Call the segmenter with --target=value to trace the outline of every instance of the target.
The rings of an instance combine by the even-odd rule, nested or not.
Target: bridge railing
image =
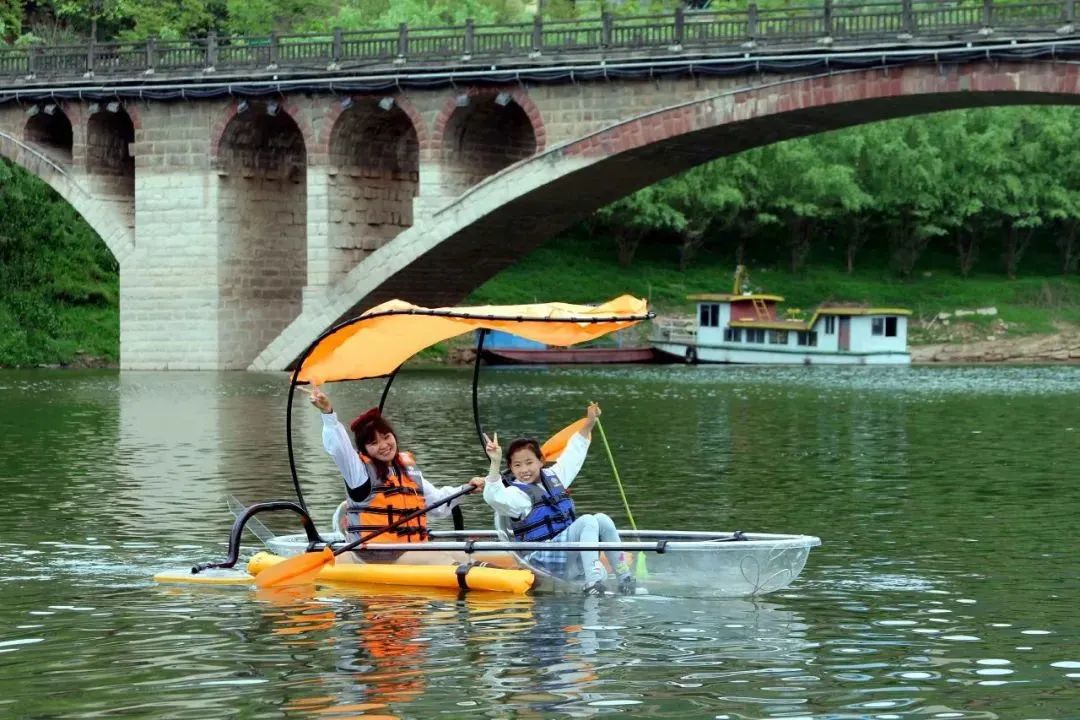
[[[690,12],[679,10],[667,15],[621,16],[606,14],[591,20],[542,21],[539,17],[527,23],[478,25],[468,20],[464,26],[383,29],[253,37],[207,37],[182,41],[158,40],[64,46],[0,49],[0,80],[74,80],[92,76],[193,75],[213,70],[219,73],[327,71],[395,65],[458,62],[476,58],[516,65],[541,56],[563,60],[653,52],[743,52],[757,48],[783,50],[838,44],[849,46],[948,39],[1076,35],[1076,0],[1029,0],[1025,2],[990,0],[947,2],[940,0],[821,0],[816,3],[784,8],[761,8],[751,2],[744,11]]]

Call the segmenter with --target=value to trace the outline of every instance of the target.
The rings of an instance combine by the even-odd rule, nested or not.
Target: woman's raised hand
[[[599,405],[595,402],[590,402],[587,408],[587,417],[590,422],[593,423],[597,420],[602,413]]]
[[[310,399],[313,405],[319,409],[322,413],[329,413],[333,411],[331,402],[327,395],[315,384],[311,384]]]
[[[497,439],[497,431],[490,439],[485,433],[483,436],[485,443],[485,452],[490,460],[501,460],[501,449]]]

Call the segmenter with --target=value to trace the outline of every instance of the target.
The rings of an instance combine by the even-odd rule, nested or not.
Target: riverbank
[[[984,336],[973,335],[968,339],[942,343],[930,343],[910,346],[912,363],[922,364],[943,363],[1014,363],[1018,364],[1037,363],[1071,363],[1080,362],[1080,327],[1062,325],[1058,331],[1050,334],[1007,337],[992,334]]]

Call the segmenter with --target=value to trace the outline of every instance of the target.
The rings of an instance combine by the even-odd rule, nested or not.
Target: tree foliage
[[[959,274],[968,275],[979,261],[996,261],[997,269],[1014,278],[1031,249],[1058,254],[1060,270],[1074,273],[1080,260],[1077,231],[1080,226],[1080,116],[1074,108],[984,108],[882,122],[763,147],[704,165],[653,186],[598,213],[594,222],[620,239],[632,228],[638,242],[668,242],[673,232],[682,236],[678,258],[686,266],[685,236],[694,235],[695,251],[704,246],[734,252],[737,261],[744,262],[747,242],[785,247],[791,271],[800,271],[810,254],[833,255],[850,273],[867,243],[886,253],[896,274],[910,276],[928,251],[953,254]]]
[[[0,161],[0,366],[30,363],[56,363],[68,359],[79,351],[116,356],[115,319],[112,328],[96,334],[105,347],[79,346],[89,331],[84,321],[98,308],[114,316],[117,299],[117,264],[105,245],[71,207],[41,181],[6,161]]]

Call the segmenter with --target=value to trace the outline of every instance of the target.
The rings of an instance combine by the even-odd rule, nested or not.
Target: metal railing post
[[[39,50],[39,48],[35,46],[31,46],[27,48],[27,62],[26,66],[28,79],[36,76],[36,68],[37,64],[36,60]]]
[[[683,46],[685,37],[685,13],[684,8],[680,5],[674,12],[673,45],[677,46],[681,48]]]
[[[464,43],[463,54],[465,59],[471,58],[475,51],[475,21],[471,18],[467,18],[465,22],[464,35]]]
[[[752,45],[756,44],[758,33],[758,7],[756,3],[750,3],[747,8],[747,44]]]
[[[276,31],[272,31],[269,40],[269,50],[268,67],[277,67],[279,58],[279,38]]]
[[[601,19],[602,23],[601,32],[601,47],[609,47],[612,42],[612,32],[613,18],[611,14],[606,11],[602,13]]]
[[[906,35],[909,37],[913,36],[916,28],[913,4],[913,0],[902,0],[902,34]]]
[[[988,30],[992,28],[993,24],[993,4],[992,0],[983,0],[982,5],[982,20],[983,30]]]
[[[825,37],[829,38],[833,38],[833,0],[824,0],[823,7],[823,22]]]
[[[156,65],[156,58],[157,54],[156,49],[156,45],[157,39],[153,36],[149,36],[146,41],[145,56],[146,68],[144,69],[146,73],[153,73]]]
[[[538,56],[542,53],[543,47],[543,21],[542,16],[538,13],[533,17],[532,40],[532,50],[531,55]]]
[[[399,59],[404,59],[408,54],[408,27],[406,23],[399,24],[397,55]]]
[[[204,59],[205,69],[215,69],[217,62],[218,49],[216,32],[210,31],[206,38],[205,55]]]
[[[332,52],[331,61],[336,67],[340,62],[343,55],[343,30],[339,26],[333,29]]]
[[[85,75],[92,76],[94,72],[96,51],[94,39],[91,38],[88,45],[86,61]]]
[[[1066,23],[1071,25],[1075,24],[1076,16],[1076,4],[1075,0],[1066,0],[1064,10]]]

